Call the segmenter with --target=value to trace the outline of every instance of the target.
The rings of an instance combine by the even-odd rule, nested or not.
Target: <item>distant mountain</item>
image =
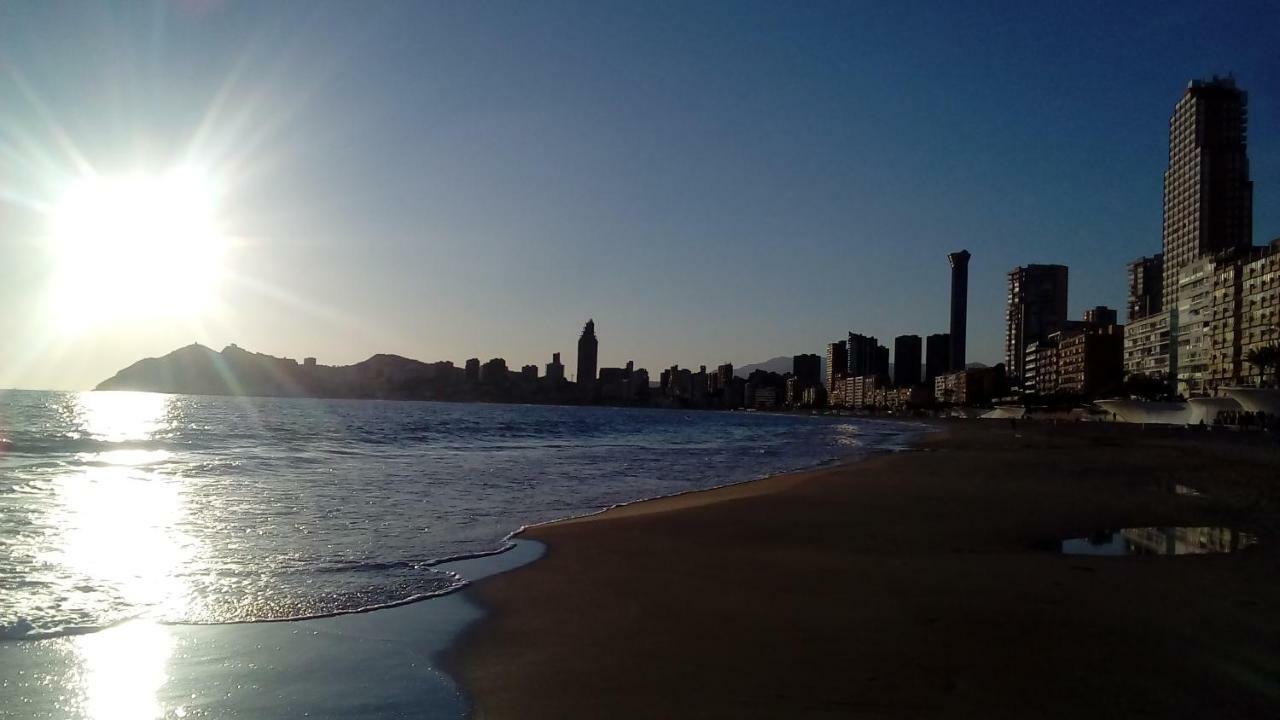
[[[763,370],[780,374],[791,373],[793,368],[793,360],[791,356],[779,356],[759,363],[749,364],[739,367],[735,366],[734,371],[735,376],[745,378],[749,376],[752,371],[759,370]],[[821,362],[823,369],[823,375],[825,375],[825,358],[821,358]]]
[[[501,366],[480,373],[480,377],[469,380],[464,369],[447,362],[427,363],[391,354],[378,354],[349,366],[329,366],[246,351],[233,344],[219,352],[195,343],[160,357],[140,360],[99,384],[95,390],[129,390],[202,395],[484,401],[523,402],[570,402],[582,400],[569,382],[526,378]]]

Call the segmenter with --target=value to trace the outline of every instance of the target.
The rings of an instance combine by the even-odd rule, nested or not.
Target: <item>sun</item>
[[[75,181],[49,215],[51,244],[54,257],[53,307],[66,327],[104,326],[114,322],[167,318],[194,319],[211,308],[222,274],[226,241],[217,223],[217,187],[203,174],[187,167],[156,174],[138,173],[115,177],[92,175]]]

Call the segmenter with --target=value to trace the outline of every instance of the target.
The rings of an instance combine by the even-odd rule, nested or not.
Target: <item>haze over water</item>
[[[210,623],[308,617],[380,606],[453,589],[462,581],[430,566],[445,557],[494,551],[521,525],[590,512],[617,503],[744,480],[897,443],[905,426],[835,418],[603,408],[207,397],[140,393],[72,393],[12,391],[0,394],[0,580],[0,638],[21,639],[101,627],[139,616],[161,621]]]

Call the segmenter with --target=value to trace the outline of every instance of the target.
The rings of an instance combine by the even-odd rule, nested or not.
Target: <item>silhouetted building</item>
[[[488,384],[498,384],[505,383],[508,379],[508,369],[505,359],[501,358],[494,358],[480,366],[479,371],[479,379],[481,383]]]
[[[890,352],[888,347],[877,344],[873,349],[872,362],[870,369],[871,374],[881,377],[888,381],[890,376]]]
[[[967,293],[968,265],[971,255],[966,249],[947,255],[952,268],[951,279],[950,326],[950,354],[949,361],[952,369],[964,369],[966,361],[967,314]]]
[[[827,352],[826,385],[829,398],[835,396],[836,390],[836,382],[847,375],[848,356],[847,351],[847,341],[842,341],[827,344]]]
[[[521,371],[521,375],[523,379],[536,381],[538,378],[538,369],[537,365],[523,365]]]
[[[946,333],[939,333],[927,336],[925,344],[925,385],[932,387],[936,377],[947,372],[950,367],[950,336]]]
[[[939,376],[935,380],[935,399],[939,402],[960,405],[983,405],[1004,394],[1006,378],[1004,364],[999,364],[994,367],[969,369],[947,373]]]
[[[474,384],[480,382],[480,369],[481,365],[478,358],[470,358],[465,363],[465,378],[468,383]]]
[[[908,387],[920,383],[921,358],[922,344],[920,336],[916,335],[902,335],[894,339],[894,385],[901,387]]]
[[[545,376],[550,382],[558,382],[564,380],[565,376],[565,368],[561,361],[561,356],[559,352],[553,353],[552,361],[546,365]]]
[[[598,341],[595,334],[595,328],[593,319],[589,319],[585,325],[578,343],[577,373],[576,380],[580,385],[589,386],[593,384],[596,378],[598,363]]]
[[[1117,325],[1118,319],[1118,315],[1117,311],[1106,306],[1096,306],[1085,311],[1083,317],[1083,321],[1085,325],[1099,327],[1112,326]]]
[[[1023,377],[1025,350],[1028,344],[1047,339],[1049,335],[1062,329],[1067,320],[1068,268],[1062,265],[1033,265],[1016,268],[1008,274],[1009,284],[1007,300],[1005,356],[1008,373],[1019,380]]]
[[[1175,107],[1169,123],[1169,164],[1164,176],[1163,231],[1163,309],[1176,309],[1180,274],[1188,265],[1205,256],[1232,249],[1247,250],[1252,242],[1252,191],[1247,154],[1247,94],[1236,87],[1234,80],[1215,77],[1207,81],[1192,81]]]
[[[304,358],[303,366],[307,368],[315,368],[317,365],[317,358],[313,357]]]
[[[793,375],[799,384],[798,389],[802,392],[805,388],[821,383],[821,358],[815,354],[802,354],[793,356]]]
[[[878,343],[877,338],[849,332],[847,343],[847,377],[857,377],[875,374],[875,367],[877,363],[876,350]]]
[[[1128,318],[1130,322],[1141,319],[1162,311],[1163,265],[1163,254],[1157,254],[1153,256],[1139,258],[1129,263],[1128,270]]]

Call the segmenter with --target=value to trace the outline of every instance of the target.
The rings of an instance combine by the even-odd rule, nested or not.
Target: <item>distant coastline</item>
[[[376,354],[361,362],[344,366],[320,365],[311,357],[303,361],[247,351],[233,344],[219,351],[194,343],[157,358],[146,358],[126,367],[93,388],[98,391],[142,391],[204,395],[354,399],[433,400],[467,402],[505,402],[547,404],[585,404],[587,400],[574,383],[562,378],[530,378],[516,372],[489,373],[484,377],[469,376],[468,370],[446,361],[428,363],[392,354]]]

